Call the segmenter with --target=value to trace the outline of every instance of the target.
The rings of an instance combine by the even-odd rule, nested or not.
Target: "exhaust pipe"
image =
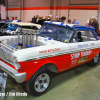
[[[21,29],[20,28],[16,28],[18,29],[16,30],[18,34],[18,39],[17,48],[19,48],[20,39]]]
[[[35,30],[36,39],[35,44],[35,46],[38,46],[38,32],[39,31]]]

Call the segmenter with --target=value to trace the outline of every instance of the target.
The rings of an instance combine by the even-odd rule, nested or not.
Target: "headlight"
[[[17,61],[16,58],[13,60],[13,63],[16,69],[18,70],[20,67],[21,69],[21,67]]]

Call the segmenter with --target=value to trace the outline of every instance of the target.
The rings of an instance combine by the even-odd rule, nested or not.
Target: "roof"
[[[36,26],[39,30],[41,27],[41,25],[37,24],[30,23],[20,22],[10,22],[8,23],[16,24],[20,26]]]
[[[83,26],[81,25],[71,24],[59,22],[46,21],[44,23],[52,24],[55,25],[62,26],[66,27],[73,28],[81,30],[81,29],[88,30],[94,30],[94,28],[92,27]]]

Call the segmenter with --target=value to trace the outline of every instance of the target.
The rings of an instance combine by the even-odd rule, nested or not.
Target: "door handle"
[[[91,44],[94,45],[94,43]]]

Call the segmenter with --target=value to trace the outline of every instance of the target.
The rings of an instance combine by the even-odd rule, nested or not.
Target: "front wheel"
[[[99,52],[91,61],[86,64],[90,66],[95,66],[99,61]]]
[[[30,79],[26,82],[26,87],[30,94],[33,95],[38,96],[44,94],[47,90],[51,82],[51,73],[48,69],[44,68],[40,68]]]

